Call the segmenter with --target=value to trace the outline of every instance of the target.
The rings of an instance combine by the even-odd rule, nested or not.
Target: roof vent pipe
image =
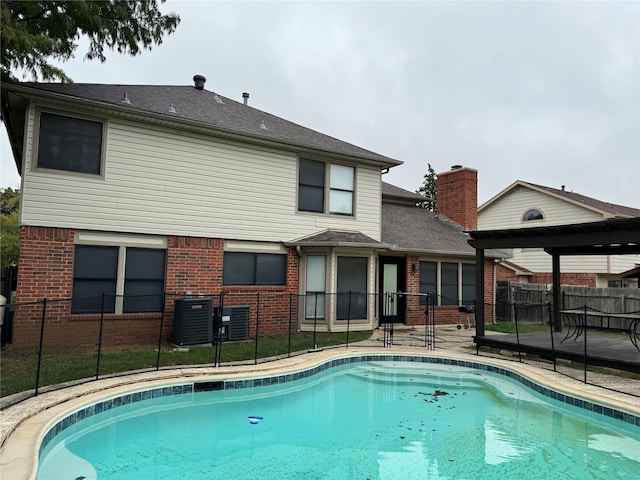
[[[567,187],[565,185],[561,185],[561,190],[564,191],[565,191],[565,187]]]
[[[203,90],[204,89],[204,85],[206,81],[206,77],[202,75],[197,74],[193,76],[194,85],[195,89],[199,90]]]
[[[250,96],[249,93],[245,92],[243,92],[242,96],[244,101],[244,105],[248,105],[248,100]]]

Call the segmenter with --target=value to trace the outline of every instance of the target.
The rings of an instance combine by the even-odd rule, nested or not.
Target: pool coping
[[[257,365],[230,366],[203,368],[179,368],[105,379],[42,394],[2,411],[3,434],[0,445],[0,472],[10,467],[13,480],[36,480],[38,457],[43,441],[48,434],[47,441],[55,436],[54,429],[57,424],[59,431],[62,419],[89,405],[102,403],[106,400],[123,397],[140,390],[160,390],[175,385],[199,382],[229,382],[229,388],[243,388],[256,384],[245,380],[280,377],[302,372],[308,372],[336,359],[369,356],[377,358],[397,355],[403,357],[425,357],[435,359],[426,363],[456,364],[463,362],[499,369],[498,373],[512,372],[535,384],[539,385],[544,395],[574,404],[567,399],[579,399],[581,407],[584,402],[610,409],[609,416],[615,418],[625,414],[635,418],[636,425],[640,416],[640,406],[635,398],[629,395],[617,394],[598,386],[569,381],[564,376],[526,364],[450,351],[434,351],[403,347],[394,347],[381,350],[377,348],[335,349],[316,352]],[[559,392],[559,396],[552,395],[548,392]],[[612,412],[620,412],[615,417]],[[312,372],[317,373],[324,367]]]

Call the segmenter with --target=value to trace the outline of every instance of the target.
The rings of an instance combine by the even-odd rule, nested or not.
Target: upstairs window
[[[96,175],[102,175],[102,159],[104,122],[97,121],[46,112],[40,112],[37,158],[37,167],[65,171]]]
[[[542,220],[545,218],[544,217],[541,211],[537,209],[530,209],[525,212],[525,213],[522,218],[524,222],[536,220]]]
[[[305,212],[327,213],[353,216],[355,176],[355,167],[333,164],[329,164],[319,161],[304,159],[300,159],[299,168],[298,210]]]

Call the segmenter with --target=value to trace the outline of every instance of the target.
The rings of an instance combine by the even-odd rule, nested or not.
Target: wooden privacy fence
[[[553,304],[553,297],[550,286],[543,284],[528,284],[503,281],[498,281],[496,291],[496,321],[514,321],[517,315],[517,321],[546,324],[549,320],[549,309],[542,307],[548,303]],[[577,286],[561,286],[560,308],[563,310],[587,307],[603,312],[612,313],[623,313],[640,312],[640,289],[634,288],[597,288]]]

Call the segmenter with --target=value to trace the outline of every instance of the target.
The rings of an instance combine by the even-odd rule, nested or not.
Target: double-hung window
[[[103,175],[103,155],[105,122],[42,111],[39,114],[39,120],[36,167],[57,170],[96,175]]]
[[[331,164],[319,161],[306,159],[300,159],[299,166],[298,199],[298,210],[305,212],[328,213],[332,214],[352,216],[354,208],[355,168],[350,166]]]
[[[154,248],[141,248],[122,245],[115,246],[93,245],[79,245],[75,247],[72,305],[71,314],[117,313],[161,312],[165,278],[166,250]]]

